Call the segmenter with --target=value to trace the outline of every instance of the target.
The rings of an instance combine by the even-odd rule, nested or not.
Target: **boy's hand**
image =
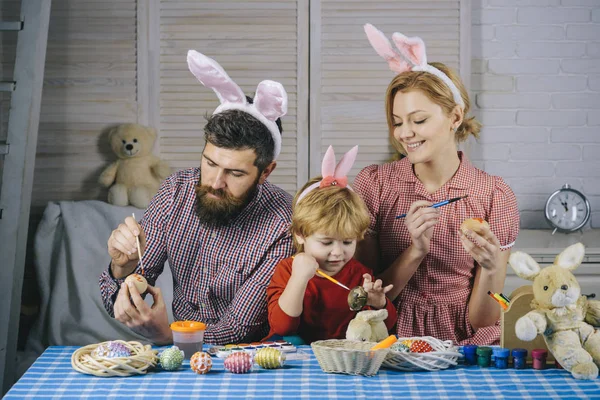
[[[363,287],[367,293],[367,305],[372,307],[376,309],[383,309],[386,305],[386,298],[385,294],[389,292],[394,286],[391,284],[385,287],[382,287],[382,281],[378,278],[374,283],[370,274],[366,273],[362,275],[364,279]]]
[[[292,266],[292,274],[291,279],[302,283],[306,283],[315,275],[319,265],[315,258],[303,252],[296,255],[294,258]]]

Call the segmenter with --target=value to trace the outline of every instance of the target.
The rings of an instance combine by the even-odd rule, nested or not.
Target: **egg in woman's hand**
[[[125,280],[125,284],[133,283],[139,293],[142,294],[146,292],[147,290],[148,285],[147,281],[142,275],[138,274],[130,274]]]

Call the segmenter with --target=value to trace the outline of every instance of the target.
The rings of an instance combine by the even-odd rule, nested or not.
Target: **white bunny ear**
[[[581,243],[577,243],[568,247],[561,252],[555,259],[554,264],[566,269],[570,270],[574,270],[579,267],[583,260],[585,255],[585,246]]]
[[[203,85],[214,90],[221,104],[229,102],[232,103],[246,104],[246,97],[241,89],[228,75],[220,65],[214,60],[194,50],[189,50],[187,54],[187,62],[190,70]]]
[[[254,100],[254,104],[257,110],[268,119],[271,121],[275,121],[286,114],[287,112],[288,99],[287,94],[281,83],[269,80],[265,80],[258,85]]]
[[[343,178],[347,176],[351,169],[357,156],[358,146],[355,146],[345,154],[337,165],[335,169],[334,178]]]
[[[540,273],[541,269],[538,263],[528,254],[520,251],[516,251],[510,255],[509,260],[510,265],[518,276],[524,279],[528,280],[533,281],[538,274]]]

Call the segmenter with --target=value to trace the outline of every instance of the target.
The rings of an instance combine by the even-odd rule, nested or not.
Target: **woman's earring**
[[[453,128],[454,133],[456,133],[458,128],[456,127]]]

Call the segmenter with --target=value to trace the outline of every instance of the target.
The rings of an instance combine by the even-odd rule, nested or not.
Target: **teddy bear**
[[[598,375],[598,365],[600,365],[600,331],[594,327],[600,327],[600,301],[587,299],[581,292],[580,286],[572,273],[583,261],[585,250],[583,244],[578,243],[568,247],[557,256],[552,265],[542,269],[534,259],[526,253],[518,251],[509,256],[509,263],[519,277],[533,281],[533,289],[534,299],[531,303],[532,311],[517,320],[515,327],[517,337],[524,341],[532,341],[538,334],[542,334],[549,350],[564,369],[570,372],[575,379],[595,379]]]
[[[162,181],[171,173],[170,168],[164,161],[151,153],[156,137],[156,131],[149,127],[133,123],[127,123],[113,127],[108,134],[108,140],[112,150],[119,159],[106,167],[100,176],[99,183],[105,187],[109,188],[108,202],[118,206],[126,206],[130,204],[141,209],[145,209],[154,195],[158,190]]]
[[[378,342],[390,336],[384,321],[388,318],[388,313],[386,309],[381,309],[379,310],[366,310],[358,312],[355,318],[350,321],[346,333],[346,339],[351,340],[374,342]]]

